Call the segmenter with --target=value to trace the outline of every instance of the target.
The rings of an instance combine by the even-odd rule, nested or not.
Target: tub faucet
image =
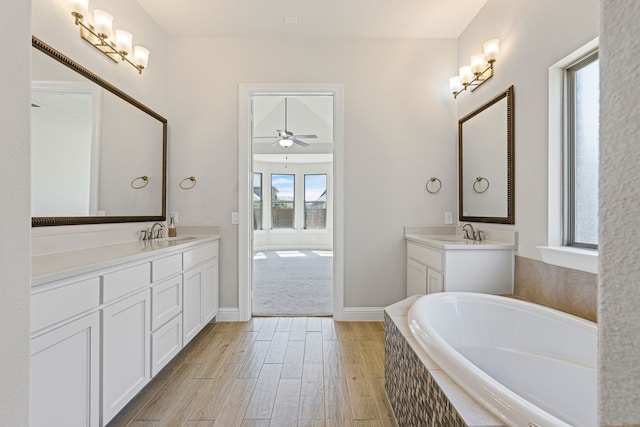
[[[157,222],[152,225],[152,226],[149,232],[149,239],[154,239],[163,237],[162,236],[162,231],[165,226],[161,223]],[[155,230],[159,225],[159,228],[156,232]]]

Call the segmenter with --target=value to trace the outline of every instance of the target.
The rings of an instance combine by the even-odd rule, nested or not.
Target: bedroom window
[[[327,198],[327,174],[304,174],[304,229],[326,229]]]
[[[295,212],[294,208],[295,202],[295,175],[291,174],[272,174],[271,179],[272,201],[271,203],[272,229],[294,229]]]
[[[253,209],[253,230],[263,230],[262,221],[263,216],[262,213],[263,198],[262,173],[253,173],[253,189],[252,193],[253,203],[252,201]]]

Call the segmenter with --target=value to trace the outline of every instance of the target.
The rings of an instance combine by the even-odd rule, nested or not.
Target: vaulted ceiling
[[[147,12],[169,36],[234,36],[238,37],[267,36],[348,37],[393,38],[397,37],[418,38],[457,38],[473,18],[485,4],[487,0],[180,0],[137,0]]]

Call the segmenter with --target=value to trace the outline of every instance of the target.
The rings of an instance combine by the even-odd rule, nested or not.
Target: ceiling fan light
[[[292,146],[293,142],[291,139],[280,139],[278,142],[280,146],[287,148],[288,147]]]

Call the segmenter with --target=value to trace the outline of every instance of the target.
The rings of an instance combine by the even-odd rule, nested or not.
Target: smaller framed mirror
[[[460,119],[458,123],[459,149],[459,221],[515,224],[514,213],[514,88],[512,86],[474,111]]]

